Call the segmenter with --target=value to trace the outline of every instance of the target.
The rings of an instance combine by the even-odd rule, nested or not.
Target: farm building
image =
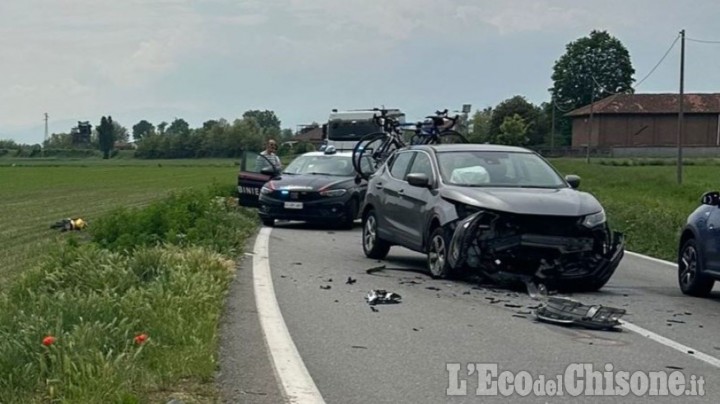
[[[594,148],[624,148],[677,147],[679,104],[679,94],[617,94],[598,101],[592,105],[593,117],[590,146]],[[720,94],[684,94],[684,135],[683,146],[713,148],[720,146]],[[566,116],[572,118],[572,148],[584,148],[588,143],[588,128],[591,106],[587,105],[567,113]]]

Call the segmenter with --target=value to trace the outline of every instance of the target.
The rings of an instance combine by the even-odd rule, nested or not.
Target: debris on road
[[[425,288],[429,290],[439,291],[441,290],[440,288],[432,286],[429,286]]]
[[[492,304],[496,304],[502,302],[507,302],[507,300],[500,299],[493,297],[485,297],[486,300],[489,300],[489,303]]]
[[[373,312],[377,312],[380,311],[376,308],[372,306],[370,307]]]
[[[536,284],[531,281],[527,281],[526,284],[528,295],[533,299],[538,300],[544,298],[548,296],[548,291],[546,285],[542,283]]]
[[[607,306],[597,305],[586,305],[582,303],[568,298],[554,297],[548,297],[545,303],[535,310],[535,315],[538,320],[554,324],[563,325],[575,325],[587,328],[601,330],[613,329],[621,324],[619,320],[626,312],[626,310]]]
[[[321,285],[320,288],[324,290],[328,290],[332,288],[331,287],[330,285]]]
[[[366,271],[367,274],[372,274],[372,273],[381,271],[385,269],[387,267],[384,265],[380,265],[382,266],[371,267],[373,268],[368,268]]]
[[[684,324],[685,324],[685,321],[670,319],[668,319],[667,322],[677,323]]]
[[[503,305],[506,307],[513,308],[521,308],[522,306],[523,305],[511,304],[507,303]]]
[[[293,265],[302,265],[302,263],[300,262],[294,262]]]
[[[352,348],[359,349],[368,349],[366,348],[368,347],[364,346],[353,345]]]
[[[400,281],[399,284],[422,284],[422,282],[414,281],[416,280],[410,280],[408,281]]]
[[[356,281],[356,279],[351,278],[353,277],[348,277],[347,282],[346,280],[346,284],[354,284]]]
[[[399,303],[401,299],[401,296],[393,292],[389,292],[385,290],[371,290],[366,297],[367,302],[371,305],[382,304],[386,304]]]

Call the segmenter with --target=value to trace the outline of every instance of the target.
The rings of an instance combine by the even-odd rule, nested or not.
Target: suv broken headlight
[[[582,224],[588,228],[592,228],[602,224],[606,222],[606,215],[604,209],[599,212],[592,214],[586,216],[583,221]]]

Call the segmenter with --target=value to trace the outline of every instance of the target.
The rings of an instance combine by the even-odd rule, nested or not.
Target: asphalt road
[[[626,329],[616,332],[563,327],[535,321],[530,311],[540,303],[521,290],[512,290],[466,281],[433,280],[424,273],[424,256],[399,247],[393,247],[387,259],[380,262],[363,256],[359,223],[352,231],[315,227],[298,223],[280,223],[270,233],[269,260],[275,293],[290,335],[311,377],[327,403],[349,403],[530,402],[696,402],[720,402],[720,369],[699,359],[698,352],[720,358],[720,294],[717,287],[713,297],[704,299],[686,297],[679,292],[673,267],[627,254],[610,283],[598,293],[572,295],[578,300],[624,308],[629,311],[623,319],[669,340],[690,347],[694,352],[683,352]],[[594,365],[593,371],[604,372],[612,365],[610,376],[615,378],[618,371],[679,372],[689,381],[696,376],[695,391],[704,395],[656,396],[650,394],[603,397],[582,394],[574,396],[572,389],[584,386],[564,377],[563,396],[511,395],[476,396],[480,372],[471,373],[474,364],[486,366],[497,365],[498,373],[528,371],[534,382],[541,377],[556,380],[576,363]],[[259,370],[252,377],[266,388],[265,402],[276,402],[279,391],[269,386],[274,374],[263,360],[262,348],[253,348],[252,365]],[[378,306],[374,312],[364,299],[370,289],[387,289],[403,296],[400,304]],[[246,320],[245,333],[257,347],[261,333],[250,331],[258,322],[251,318]],[[368,274],[365,269],[386,265],[384,270]],[[243,305],[252,305],[252,299],[245,296]],[[349,276],[357,281],[346,285]],[[447,395],[448,388],[458,395]]]

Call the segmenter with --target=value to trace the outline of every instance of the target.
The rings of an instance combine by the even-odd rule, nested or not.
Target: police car
[[[257,206],[259,215],[264,225],[273,226],[276,220],[293,220],[311,222],[337,223],[346,228],[352,228],[354,222],[359,216],[359,210],[367,189],[367,183],[356,176],[352,161],[352,152],[348,151],[339,152],[332,146],[327,146],[324,151],[308,152],[297,157],[286,167],[281,170],[275,169],[268,161],[259,172],[240,172],[238,186],[240,205]],[[368,170],[372,165],[369,156],[362,164]],[[263,155],[258,155],[260,159],[264,159]],[[255,196],[257,201],[253,202]]]

